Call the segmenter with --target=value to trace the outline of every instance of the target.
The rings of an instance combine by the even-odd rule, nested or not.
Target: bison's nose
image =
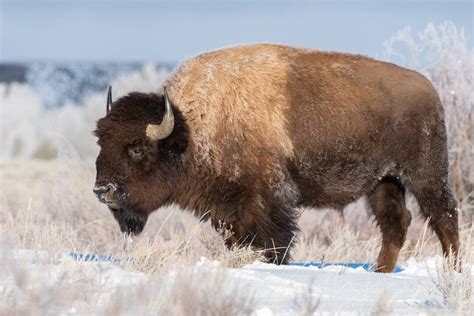
[[[117,203],[115,194],[117,190],[116,186],[114,184],[110,183],[105,186],[102,186],[96,185],[93,189],[94,194],[96,195],[99,201],[106,204],[111,208],[118,208],[118,204]]]
[[[105,199],[104,198],[105,194],[110,190],[110,187],[108,186],[95,186],[93,189],[94,194],[95,194],[100,201],[104,202]]]

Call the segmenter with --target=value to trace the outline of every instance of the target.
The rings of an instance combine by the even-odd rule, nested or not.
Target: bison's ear
[[[168,95],[166,87],[164,87],[164,94],[165,112],[161,124],[148,124],[146,130],[146,136],[153,141],[161,140],[166,138],[171,135],[174,127],[174,116],[170,101]]]

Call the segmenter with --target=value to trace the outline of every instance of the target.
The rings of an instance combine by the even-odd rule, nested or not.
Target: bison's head
[[[110,87],[107,103],[107,115],[97,122],[97,128],[94,133],[98,138],[100,149],[96,162],[97,175],[95,185],[93,190],[99,200],[107,205],[120,225],[122,232],[134,234],[139,234],[143,229],[149,214],[162,205],[168,202],[179,179],[181,167],[181,155],[187,148],[187,127],[181,114],[171,103],[165,89],[164,95],[137,93],[131,93],[113,103]]]

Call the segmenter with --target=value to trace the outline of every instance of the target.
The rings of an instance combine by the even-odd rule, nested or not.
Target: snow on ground
[[[363,267],[356,269],[332,266],[322,268],[310,267],[278,266],[257,262],[239,269],[230,269],[229,272],[235,280],[256,291],[260,305],[259,313],[263,314],[267,311],[277,311],[282,314],[291,314],[294,310],[294,304],[298,304],[298,300],[308,300],[308,295],[312,296],[314,301],[319,301],[318,311],[335,311],[366,312],[371,311],[384,294],[389,301],[390,309],[397,313],[405,313],[425,310],[429,308],[443,309],[444,305],[443,297],[436,288],[435,284],[437,267],[442,266],[442,258],[438,256],[428,258],[421,262],[410,260],[405,272],[385,274],[364,271]]]
[[[190,272],[207,276],[225,274],[225,283],[238,285],[239,289],[245,289],[247,295],[252,297],[254,315],[289,315],[300,314],[303,306],[305,311],[367,313],[375,310],[388,311],[399,314],[404,313],[449,312],[443,296],[436,286],[439,276],[436,271],[443,263],[443,259],[437,256],[428,258],[420,262],[410,259],[402,272],[386,274],[368,272],[361,268],[356,269],[332,266],[322,268],[289,266],[279,266],[258,262],[239,268],[222,268],[219,262],[207,260],[204,256],[195,266],[177,267],[159,278],[160,286],[172,286],[178,274],[182,273],[183,269]],[[0,254],[2,261],[8,259],[25,267],[31,277],[48,287],[53,287],[64,278],[61,269],[71,269],[71,265],[97,274],[98,282],[101,286],[101,293],[95,300],[99,306],[108,304],[117,288],[126,288],[152,281],[157,276],[150,276],[143,273],[129,272],[110,262],[92,262],[76,261],[66,254],[61,257],[48,259],[48,253],[25,250],[2,250]],[[17,285],[14,274],[0,280],[0,292],[20,300],[26,295]],[[461,273],[453,273],[455,280],[461,277]],[[211,277],[200,278],[200,282],[206,282]],[[470,275],[474,275],[473,267]],[[68,311],[75,312],[75,308]]]

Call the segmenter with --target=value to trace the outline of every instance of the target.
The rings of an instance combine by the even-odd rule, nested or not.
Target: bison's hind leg
[[[425,218],[429,220],[429,224],[438,237],[441,243],[444,255],[447,256],[451,253],[454,255],[457,262],[460,244],[458,226],[458,215],[455,201],[448,181],[449,173],[448,174],[449,165],[447,151],[445,126],[443,122],[435,120],[437,123],[435,127],[428,129],[420,143],[421,144],[419,157],[409,161],[410,165],[405,166],[404,179],[404,183],[409,190],[413,193],[417,200],[420,207],[420,212]],[[425,119],[425,123],[430,121]]]
[[[401,249],[405,241],[408,228],[411,221],[411,214],[405,205],[404,188],[398,179],[390,177],[384,177],[376,187],[369,195],[369,201],[372,209],[382,233],[382,245],[377,262],[377,272],[392,272],[395,266]]]
[[[450,188],[446,181],[441,180],[433,178],[433,181],[422,180],[414,184],[412,190],[420,206],[420,210],[423,216],[429,220],[429,224],[440,240],[444,256],[448,256],[452,253],[458,261],[459,249],[460,245],[458,227],[458,215],[456,207],[456,203],[454,199]]]

